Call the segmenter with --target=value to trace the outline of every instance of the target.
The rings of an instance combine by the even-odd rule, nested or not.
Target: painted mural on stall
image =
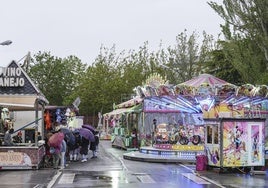
[[[228,121],[230,122],[224,122],[223,127],[223,166],[229,167],[242,166],[260,166],[264,165],[264,122],[249,122],[245,121],[235,122]]]

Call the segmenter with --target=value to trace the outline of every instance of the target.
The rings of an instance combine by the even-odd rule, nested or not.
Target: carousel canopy
[[[192,79],[185,82],[181,83],[181,85],[186,85],[194,87],[198,87],[204,84],[206,84],[211,87],[221,86],[225,84],[227,84],[229,83],[212,75],[208,74],[202,74]]]
[[[227,95],[234,94],[237,87],[237,86],[234,85],[216,77],[212,75],[208,74],[202,74],[192,79],[177,85],[174,87],[175,91],[176,94],[187,95]]]

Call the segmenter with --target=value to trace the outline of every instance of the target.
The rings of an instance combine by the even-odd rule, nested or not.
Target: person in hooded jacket
[[[50,140],[52,136],[51,134],[50,137],[48,139],[48,145],[50,150],[49,151],[52,156],[53,160],[53,167],[54,169],[58,169],[59,167],[59,165],[61,157],[61,150],[62,152],[61,148],[63,144],[62,142],[64,139],[60,142],[62,143],[57,144],[57,146],[52,146],[50,142]],[[58,134],[58,132],[54,132],[53,134]]]
[[[74,130],[73,133],[75,137],[75,143],[69,146],[69,157],[70,161],[77,161],[78,159],[79,153],[81,142],[81,137],[78,130]]]
[[[82,157],[81,163],[82,162],[86,162],[88,157],[87,156],[88,154],[89,140],[85,138],[82,136],[81,140],[81,144],[80,153]]]
[[[98,131],[94,131],[94,133],[95,141],[90,143],[90,150],[91,150],[93,155],[92,158],[97,158],[97,150],[99,142],[99,132]]]

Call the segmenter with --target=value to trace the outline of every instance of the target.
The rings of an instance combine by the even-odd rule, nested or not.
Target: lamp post
[[[7,40],[5,41],[0,43],[0,45],[6,46],[4,45],[9,45],[13,42],[11,40]]]

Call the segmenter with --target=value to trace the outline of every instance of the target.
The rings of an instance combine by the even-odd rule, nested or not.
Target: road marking
[[[41,184],[38,184],[32,188],[38,188],[43,186]]]
[[[59,184],[72,184],[75,176],[75,173],[66,173],[68,174],[63,174],[60,179],[58,183]]]
[[[202,179],[207,180],[207,181],[212,183],[213,184],[214,184],[221,188],[226,188],[226,187],[218,183],[213,180],[210,179],[203,176],[200,176]]]
[[[212,184],[199,177],[191,173],[182,173],[183,176],[193,181],[198,184]]]
[[[181,164],[179,165],[189,170],[193,173],[194,173],[194,170],[191,168],[185,165]]]
[[[148,175],[140,175],[142,176],[137,176],[138,179],[143,183],[157,183]]]
[[[62,173],[61,171],[57,171],[57,173],[52,179],[49,183],[47,187],[48,188],[52,188],[52,187],[55,183],[58,178]]]
[[[226,187],[218,183],[213,180],[203,176],[198,175],[198,174],[199,173],[195,172],[196,171],[191,168],[185,165],[181,164],[179,165],[187,169],[192,172],[192,173],[196,175],[196,174],[201,178],[211,183],[216,185],[221,188],[225,188]]]

